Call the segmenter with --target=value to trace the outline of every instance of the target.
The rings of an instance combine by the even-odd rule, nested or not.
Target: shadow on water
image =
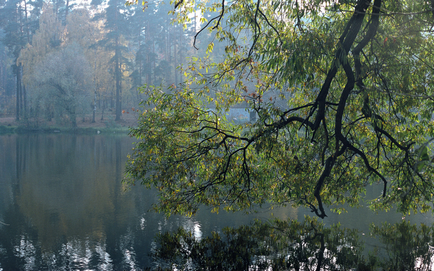
[[[138,186],[126,191],[121,181],[127,154],[131,148],[132,139],[120,136],[56,135],[34,134],[0,136],[0,255],[0,270],[113,270],[174,269],[223,270],[267,270],[271,267],[275,270],[344,270],[352,269],[367,270],[432,270],[433,227],[422,225],[432,223],[432,218],[401,221],[401,216],[389,218],[381,214],[379,218],[368,218],[364,209],[341,216],[330,216],[324,225],[309,217],[303,218],[309,212],[301,208],[282,208],[273,210],[274,216],[268,211],[247,215],[236,213],[212,214],[204,208],[193,218],[175,216],[167,219],[161,214],[148,212],[157,197],[154,191]],[[382,224],[378,221],[398,221],[398,224]],[[336,225],[339,220],[342,226]]]

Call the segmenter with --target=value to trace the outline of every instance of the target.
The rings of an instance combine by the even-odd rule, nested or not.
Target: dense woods
[[[167,15],[170,6],[159,1],[150,2],[145,9],[138,5],[125,5],[124,1],[117,0],[84,2],[72,1],[24,1],[8,0],[0,2],[0,116],[14,115],[16,119],[30,126],[39,126],[41,122],[54,120],[59,124],[66,124],[75,126],[77,121],[98,121],[108,117],[117,120],[122,119],[122,113],[130,112],[132,108],[137,108],[139,103],[145,97],[135,90],[143,85],[168,85],[180,83],[182,76],[176,68],[184,63],[185,58],[193,51],[192,42],[195,19],[185,28],[172,23],[173,17]]]

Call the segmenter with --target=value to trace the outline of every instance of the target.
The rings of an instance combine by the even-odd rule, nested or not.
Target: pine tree
[[[109,0],[104,14],[106,19],[104,27],[107,33],[104,39],[100,41],[98,45],[104,47],[107,51],[111,51],[114,55],[110,61],[113,66],[112,70],[115,80],[115,108],[116,116],[115,120],[120,120],[121,116],[122,94],[123,66],[124,68],[128,61],[123,55],[127,52],[126,39],[129,35],[128,9],[123,1],[117,0]],[[94,19],[98,19],[101,17],[96,15]]]
[[[18,58],[21,50],[26,43],[24,28],[23,10],[21,5],[21,1],[17,0],[10,0],[5,3],[4,7],[0,11],[0,16],[5,35],[2,41],[9,49],[9,53],[14,60],[14,64],[12,64],[12,68],[14,76],[16,80],[16,120],[20,120],[21,112],[20,112],[23,108],[23,94],[21,80],[22,82],[22,66],[15,63]]]

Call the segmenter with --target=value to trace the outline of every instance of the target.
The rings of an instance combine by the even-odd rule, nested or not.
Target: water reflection
[[[131,269],[131,253],[127,253],[132,241],[130,226],[137,216],[133,194],[133,191],[126,195],[121,186],[122,172],[126,154],[131,145],[121,137],[106,137],[50,135],[1,136],[1,152],[7,154],[1,162],[2,172],[1,188],[3,201],[2,220],[5,224],[1,228],[1,240],[0,245],[2,250],[1,267],[6,270],[19,268],[25,270],[46,269],[81,269],[92,268],[107,270],[114,266],[124,267]],[[9,162],[15,160],[15,165]]]
[[[156,264],[151,270],[282,270],[433,270],[434,255],[433,242],[434,226],[428,227],[422,224],[419,228],[406,220],[393,225],[386,223],[380,226],[372,226],[372,235],[380,239],[383,244],[382,248],[364,255],[363,243],[358,230],[350,230],[337,225],[326,227],[316,219],[308,217],[302,222],[291,220],[284,221],[278,219],[267,222],[257,221],[251,225],[234,228],[225,228],[222,233],[215,233],[204,238],[196,238],[193,233],[182,228],[175,231],[158,234],[152,256]]]
[[[273,216],[284,219],[304,221],[302,217],[310,211],[300,208],[281,208],[273,210],[266,210],[250,215],[228,213],[212,214],[205,207],[193,218],[175,216],[167,219],[162,215],[148,211],[157,197],[154,192],[138,186],[126,192],[121,182],[126,156],[132,146],[132,138],[116,136],[87,136],[34,134],[0,136],[0,234],[0,270],[142,270],[147,267],[157,268],[159,261],[149,256],[150,251],[157,251],[160,244],[155,237],[157,233],[174,232],[180,227],[186,232],[190,232],[195,241],[210,245],[210,237],[226,234],[221,229],[228,226],[236,228],[250,223],[255,217],[266,221]],[[408,229],[396,228],[388,232],[381,232],[379,228],[373,228],[379,235],[369,237],[369,226],[370,222],[401,221],[401,216],[392,213],[375,216],[365,207],[340,216],[331,214],[324,222],[331,233],[325,240],[347,240],[340,248],[354,247],[359,252],[363,242],[377,259],[389,259],[405,258],[399,254],[390,254],[395,247],[403,247],[395,243],[388,243],[378,236],[393,236],[393,231],[400,230],[418,242],[406,242],[405,247],[417,246],[424,249],[416,251],[412,259],[422,265],[429,259],[420,255],[428,244],[432,246],[432,231],[424,231],[425,235],[416,235],[419,230],[411,228],[411,222]],[[244,241],[233,238],[235,247],[256,256],[254,264],[258,265],[262,259],[269,259],[270,254],[261,254],[262,250],[245,250],[250,247],[259,249],[253,241],[261,234],[245,232],[251,239]],[[330,226],[339,221],[343,227],[358,229],[349,238]],[[411,216],[412,223],[432,223],[432,216]],[[289,255],[288,250],[295,251],[297,246],[292,245],[273,255]],[[301,252],[305,255],[310,247],[305,237]],[[319,242],[316,236],[309,253],[317,251]],[[332,246],[328,242],[323,252],[333,251]],[[369,256],[365,250],[360,256],[367,260]],[[215,255],[225,255],[215,247]],[[277,239],[283,242],[289,235]],[[236,257],[229,249],[228,255]],[[352,254],[346,254],[350,259]]]
[[[156,198],[154,192],[138,186],[126,192],[121,181],[127,154],[132,146],[132,139],[124,136],[88,136],[31,134],[0,136],[0,244],[0,270],[68,270],[72,269],[109,270],[141,270],[145,267],[152,266],[152,259],[148,258],[156,233],[173,230],[180,226],[195,232],[197,238],[214,230],[219,230],[224,226],[234,226],[248,223],[255,217],[269,217],[269,214],[262,213],[252,216],[224,214],[220,215],[210,214],[208,210],[203,210],[196,218],[174,217],[168,220],[161,214],[147,212]]]

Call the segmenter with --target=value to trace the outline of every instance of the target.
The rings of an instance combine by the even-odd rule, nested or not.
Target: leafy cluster
[[[344,203],[358,205],[367,185],[382,183],[383,192],[369,204],[374,209],[388,209],[396,203],[400,212],[429,211],[434,192],[431,141],[433,134],[432,108],[433,104],[433,22],[432,5],[425,1],[341,1],[337,3],[326,1],[227,1],[203,3],[197,8],[189,1],[176,2],[180,22],[187,19],[189,10],[200,9],[204,12],[214,11],[215,17],[209,18],[203,29],[209,29],[216,40],[227,44],[223,61],[212,63],[212,57],[192,62],[185,72],[187,82],[183,85],[165,92],[155,89],[151,90],[137,129],[132,129],[131,135],[140,138],[127,166],[130,181],[141,180],[143,184],[159,189],[161,197],[157,209],[169,214],[178,213],[193,214],[201,204],[228,210],[248,210],[252,205],[268,203],[279,205],[291,204],[308,206],[320,218],[327,216],[323,205],[340,206]],[[259,117],[257,121],[243,124],[233,123],[225,118],[226,112],[235,106],[244,106]],[[211,56],[213,45],[207,47]]]

